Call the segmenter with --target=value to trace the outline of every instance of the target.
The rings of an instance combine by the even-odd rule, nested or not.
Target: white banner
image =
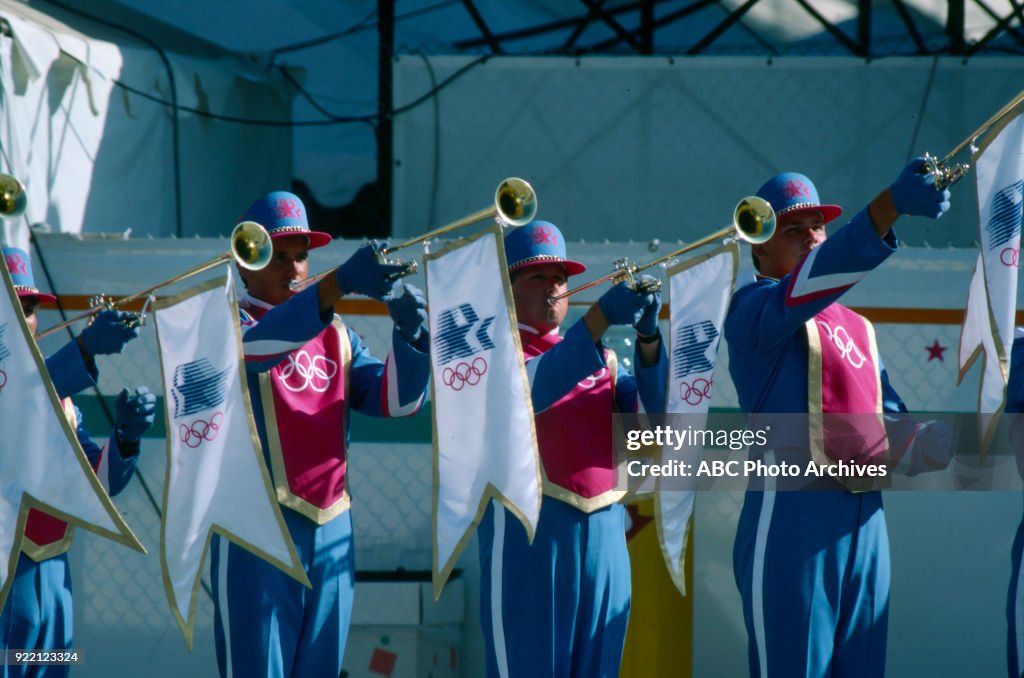
[[[167,459],[161,538],[161,560],[165,589],[174,616],[191,650],[198,591],[201,583],[202,567],[213,531],[238,544],[309,586],[276,499],[260,447],[244,377],[238,313],[232,284],[222,277],[196,286],[173,298],[162,300],[154,306],[166,405]]]
[[[971,284],[958,352],[959,366],[958,384],[979,355],[983,356],[978,399],[978,424],[982,455],[990,443],[1004,405],[1015,317],[1021,227],[1024,192],[1024,117],[1019,115],[991,132],[974,157],[981,250]]]
[[[496,498],[521,520],[532,542],[539,515],[541,499],[540,464],[531,400],[505,262],[500,228],[496,225],[469,239],[457,241],[437,254],[424,256],[428,286],[434,425],[434,544],[433,575],[434,595],[438,597],[471,533],[483,514],[490,499]]]
[[[3,280],[0,291],[0,429],[3,433],[0,455],[0,556],[7,565],[0,570],[0,610],[7,598],[20,554],[26,518],[30,508],[38,508],[53,516],[146,553],[144,549],[118,512],[94,472],[62,407],[47,373],[44,360],[29,331],[7,268],[0,262]]]
[[[671,414],[689,414],[704,415],[699,419],[688,420],[694,427],[703,426],[711,402],[714,374],[724,319],[732,293],[736,275],[739,247],[735,241],[710,252],[668,269],[671,302],[669,352],[670,360],[666,411]],[[685,561],[687,528],[693,511],[694,491],[658,489],[655,502],[656,525],[662,552],[672,580],[680,592],[685,595]],[[663,462],[676,458],[690,464],[699,459],[703,447],[685,447],[679,450],[668,448],[663,449]]]

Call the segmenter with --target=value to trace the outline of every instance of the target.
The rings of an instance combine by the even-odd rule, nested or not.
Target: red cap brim
[[[540,259],[526,262],[508,269],[510,273],[530,267],[534,266],[550,264],[558,264],[564,267],[568,276],[577,275],[586,271],[586,266],[582,263],[570,260]]]
[[[309,243],[309,249],[315,249],[329,244],[332,240],[332,236],[326,233],[311,231],[294,231],[290,232],[270,233],[271,239],[286,237],[306,236]]]
[[[821,214],[823,218],[823,224],[827,224],[837,218],[842,214],[842,207],[835,205],[826,204],[820,205],[799,207],[789,210],[782,210],[777,216],[793,214],[800,214],[806,212],[815,211]]]
[[[52,303],[57,301],[57,297],[51,294],[39,292],[33,292],[25,290],[27,291],[18,291],[16,295],[20,298],[27,298],[32,297],[36,298],[39,303]]]

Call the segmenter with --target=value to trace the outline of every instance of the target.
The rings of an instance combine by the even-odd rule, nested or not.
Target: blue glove
[[[634,328],[639,335],[650,336],[657,334],[659,330],[658,318],[661,306],[661,300],[660,293],[650,293],[645,298],[649,300],[645,305],[638,321],[634,324]],[[640,284],[648,279],[655,281],[656,279],[651,276],[640,276],[637,280]]]
[[[418,287],[405,283],[403,292],[400,296],[390,298],[386,301],[389,313],[399,333],[407,342],[412,343],[420,337],[421,327],[427,320],[426,299],[424,294]]]
[[[901,214],[938,218],[950,208],[950,190],[936,190],[935,185],[935,177],[920,173],[925,163],[924,158],[918,157],[911,161],[904,169],[890,188],[895,209]]]
[[[119,395],[115,405],[116,413],[116,428],[120,441],[128,443],[137,442],[143,435],[154,424],[157,400],[156,396],[146,386],[140,386],[130,396],[128,389],[123,389]]]
[[[345,262],[336,269],[336,278],[342,294],[355,293],[381,300],[389,299],[393,281],[406,269],[403,265],[382,263],[374,245],[368,244],[361,247]],[[380,243],[377,247],[386,248],[386,243]]]
[[[941,470],[948,467],[955,453],[953,432],[945,422],[940,420],[931,420],[926,422],[918,424],[913,444],[911,463],[907,475],[912,476],[922,472]]]
[[[654,294],[641,294],[633,291],[625,281],[614,286],[601,296],[597,302],[608,323],[614,325],[631,325],[635,327],[640,323],[645,311],[653,302]]]
[[[90,356],[121,353],[128,342],[138,336],[138,327],[129,327],[123,323],[127,320],[131,320],[134,314],[121,311],[106,310],[98,313],[93,322],[81,332],[80,337],[84,347]]]

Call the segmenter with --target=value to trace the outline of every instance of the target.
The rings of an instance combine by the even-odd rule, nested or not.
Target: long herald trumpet
[[[184,279],[204,272],[224,263],[234,260],[242,267],[251,270],[263,269],[272,259],[273,247],[269,235],[262,225],[251,221],[243,221],[235,226],[231,235],[231,250],[194,267],[181,274],[157,284],[135,294],[112,301],[102,295],[93,298],[91,308],[79,315],[51,327],[36,336],[40,339],[61,330],[78,321],[92,316],[104,310],[109,310],[126,305],[141,298],[147,297],[159,288],[174,284]],[[131,326],[145,325],[145,306],[142,312],[127,323]]]
[[[935,177],[935,187],[941,190],[957,182],[967,174],[971,167],[971,163],[951,163],[952,159],[967,147],[974,151],[976,141],[986,132],[997,125],[1010,115],[1015,113],[1017,108],[1024,102],[1024,90],[1023,90],[943,158],[939,159],[929,153],[925,153],[925,165],[922,170],[922,174],[928,174]]]
[[[536,193],[527,181],[516,177],[509,177],[502,181],[496,189],[493,205],[421,235],[398,244],[383,248],[377,248],[376,253],[380,263],[403,265],[405,269],[392,277],[396,279],[416,273],[418,269],[418,262],[414,260],[407,262],[387,258],[388,254],[431,239],[454,230],[491,218],[495,219],[506,226],[522,226],[533,220],[537,212],[538,203]],[[302,289],[319,281],[336,269],[332,268],[301,281],[294,281],[289,285],[293,290]]]
[[[645,264],[632,264],[626,257],[613,262],[613,272],[555,296],[549,297],[549,303],[554,303],[562,299],[609,280],[615,283],[627,282],[634,291],[646,294],[661,291],[661,281],[657,279],[642,284],[633,279],[635,275],[652,267],[663,264],[683,254],[729,236],[755,244],[766,242],[773,236],[776,226],[776,216],[770,204],[759,196],[748,196],[739,201],[734,210],[731,225]]]

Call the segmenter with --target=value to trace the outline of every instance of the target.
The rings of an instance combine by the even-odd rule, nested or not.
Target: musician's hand
[[[138,328],[123,324],[131,319],[134,314],[121,311],[106,310],[98,313],[93,322],[82,331],[79,337],[82,345],[89,357],[103,355],[121,353],[128,342],[138,336]]]
[[[625,281],[614,286],[602,295],[597,302],[608,323],[612,325],[631,325],[635,327],[641,322],[644,313],[653,302],[654,294],[642,294],[633,291]]]
[[[894,207],[900,214],[938,218],[950,208],[950,193],[948,189],[944,190],[935,189],[935,176],[921,173],[925,163],[924,157],[917,157],[909,163],[890,187]]]
[[[360,294],[380,300],[389,300],[394,281],[405,268],[403,265],[382,263],[374,245],[368,244],[361,247],[345,262],[336,269],[336,278],[342,294]],[[380,243],[376,246],[382,249],[386,247],[386,243]]]
[[[655,334],[659,331],[658,318],[661,305],[661,297],[660,292],[656,292],[645,295],[645,303],[640,317],[634,325],[634,328],[639,335],[646,336],[650,336]],[[642,275],[637,278],[638,285],[642,285],[649,280],[655,282],[658,280],[651,276]]]
[[[128,389],[123,389],[119,395],[115,405],[116,413],[116,429],[120,441],[131,444],[139,441],[142,436],[154,423],[156,410],[157,398],[146,386],[140,386],[130,395]]]
[[[954,455],[954,436],[952,431],[946,423],[940,420],[932,420],[918,424],[911,453],[910,468],[906,475],[911,476],[923,472],[942,470],[948,467]]]
[[[398,332],[410,345],[420,337],[422,325],[427,321],[426,300],[424,293],[415,286],[405,283],[403,293],[399,296],[391,298],[387,302],[388,310]]]

